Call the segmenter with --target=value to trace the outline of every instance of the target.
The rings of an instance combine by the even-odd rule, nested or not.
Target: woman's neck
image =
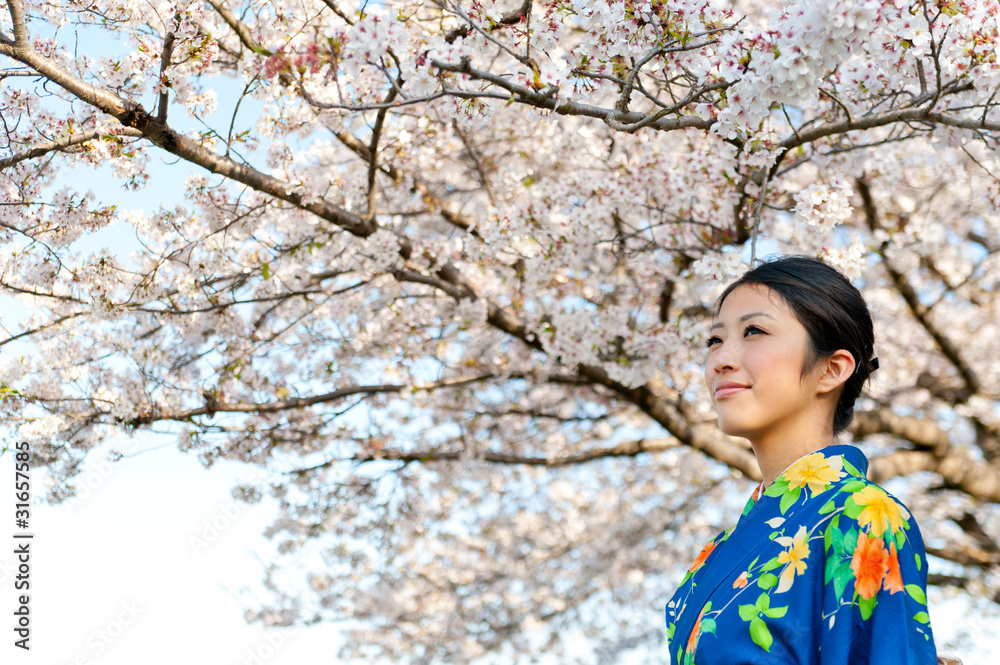
[[[778,443],[751,442],[763,479],[762,491],[777,479],[779,475],[795,462],[805,456],[833,444],[834,440],[831,432],[829,437],[802,438],[797,440],[785,441]]]

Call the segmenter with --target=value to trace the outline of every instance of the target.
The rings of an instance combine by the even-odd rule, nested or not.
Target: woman
[[[860,293],[836,269],[810,257],[785,257],[752,269],[727,288],[717,302],[704,377],[724,433],[749,439],[764,478],[745,506],[739,522],[704,546],[665,610],[673,665],[701,665],[786,663],[825,665],[933,665],[937,660],[926,604],[927,559],[916,521],[902,504],[865,478],[868,461],[855,446],[833,444],[852,419],[854,403],[879,361],[873,356],[874,332],[870,313]]]

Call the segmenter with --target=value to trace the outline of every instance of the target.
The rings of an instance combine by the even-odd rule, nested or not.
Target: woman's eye
[[[706,347],[711,348],[715,345],[723,341],[717,336],[713,336],[708,339],[706,343]]]
[[[766,334],[763,330],[756,326],[751,325],[747,327],[744,331],[744,337],[750,336],[752,334]]]

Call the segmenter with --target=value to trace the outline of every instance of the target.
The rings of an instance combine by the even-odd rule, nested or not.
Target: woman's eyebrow
[[[739,320],[741,322],[745,322],[753,318],[758,317],[764,317],[774,319],[776,318],[765,312],[753,312],[746,314],[742,315]],[[721,322],[717,322],[712,326],[710,330],[714,330],[725,326]]]

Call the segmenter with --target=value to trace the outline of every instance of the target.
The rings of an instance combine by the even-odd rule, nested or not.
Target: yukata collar
[[[853,445],[841,444],[834,444],[806,454],[794,461],[776,478],[774,482],[784,479],[785,472],[800,460],[810,455],[819,453],[825,458],[842,457],[844,462],[843,469],[848,475],[862,478],[866,477],[869,464],[868,460],[862,451]],[[757,485],[751,495],[743,512],[744,515],[759,500],[763,493],[762,482]]]

